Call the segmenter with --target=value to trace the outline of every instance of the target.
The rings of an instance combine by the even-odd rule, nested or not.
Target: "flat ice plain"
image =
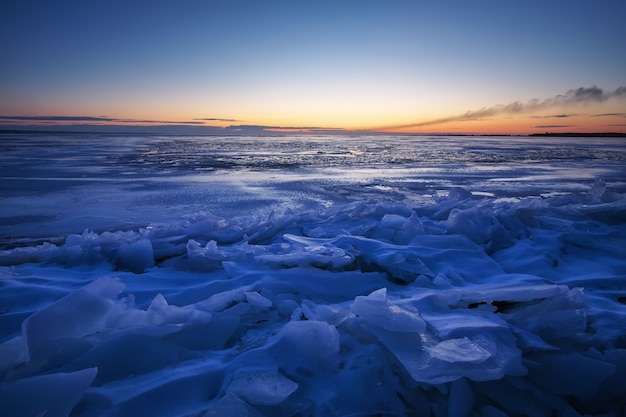
[[[626,412],[626,143],[623,138],[316,136],[252,137],[199,137],[2,133],[0,141],[0,416],[565,416],[623,416]]]

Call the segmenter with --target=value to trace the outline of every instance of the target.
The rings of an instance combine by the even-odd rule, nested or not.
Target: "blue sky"
[[[609,93],[626,84],[626,24],[626,4],[623,0],[575,1],[314,1],[261,2],[257,1],[183,1],[175,2],[141,1],[4,1],[0,6],[0,116],[28,116],[101,117],[118,120],[199,122],[201,118],[205,124],[221,127],[237,124],[249,125],[359,129],[415,125],[500,105],[550,99],[576,89],[596,86]],[[550,109],[530,114],[502,115],[470,123],[451,122],[427,127],[441,132],[534,129],[537,117],[564,114],[571,115],[567,128],[574,127],[624,131],[625,117],[590,117],[596,114],[626,114],[624,97],[589,105]]]

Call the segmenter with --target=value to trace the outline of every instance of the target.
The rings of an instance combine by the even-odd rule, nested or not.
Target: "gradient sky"
[[[530,133],[548,131],[626,131],[626,0],[457,1],[257,1],[57,1],[3,0],[0,4],[0,125],[105,124],[247,126],[465,133]]]

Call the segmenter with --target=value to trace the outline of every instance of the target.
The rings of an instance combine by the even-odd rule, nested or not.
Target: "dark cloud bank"
[[[604,102],[610,99],[626,99],[626,87],[622,86],[611,92],[606,92],[598,87],[594,86],[589,88],[581,88],[569,90],[565,94],[556,96],[546,99],[534,99],[524,103],[516,101],[505,105],[499,105],[474,111],[469,111],[459,115],[406,125],[396,126],[392,128],[405,128],[420,127],[453,122],[479,120],[500,115],[529,113],[535,111],[540,111],[548,109],[566,107],[581,104],[599,103]],[[563,118],[575,116],[571,114],[557,114],[559,115],[545,116],[547,118]]]

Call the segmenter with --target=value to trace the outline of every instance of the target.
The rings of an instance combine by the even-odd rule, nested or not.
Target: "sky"
[[[0,127],[41,128],[57,126],[125,128],[186,132],[370,132],[524,134],[550,132],[626,132],[626,0],[513,1],[503,0],[450,1],[444,0],[316,1],[137,1],[1,0],[0,5]]]

